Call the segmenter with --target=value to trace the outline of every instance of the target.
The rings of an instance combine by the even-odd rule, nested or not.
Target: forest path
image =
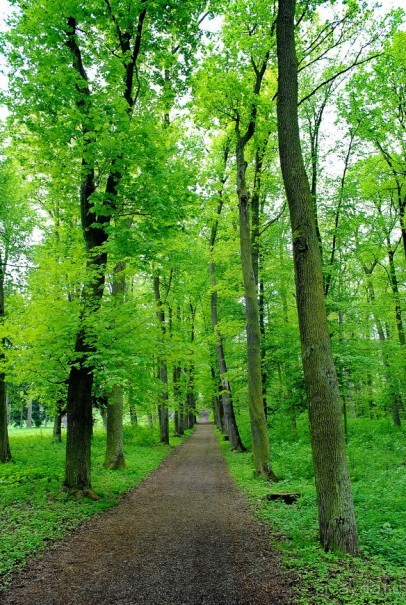
[[[120,504],[86,523],[72,536],[57,544],[15,576],[9,589],[0,595],[2,605],[203,605],[287,605],[292,602],[292,579],[280,568],[277,554],[270,549],[267,529],[254,519],[246,501],[229,476],[221,450],[216,440],[212,425],[199,423],[193,435],[138,487],[128,493]]]

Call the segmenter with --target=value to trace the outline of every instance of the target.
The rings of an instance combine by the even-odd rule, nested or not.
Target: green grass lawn
[[[30,554],[43,548],[51,541],[63,537],[84,520],[109,507],[116,505],[123,494],[138,483],[160,463],[182,439],[171,438],[171,447],[160,444],[157,430],[141,427],[134,429],[125,427],[125,453],[128,469],[121,471],[109,471],[103,467],[105,444],[105,432],[101,429],[95,431],[92,448],[92,486],[101,499],[96,501],[68,499],[63,493],[59,493],[64,474],[65,444],[52,443],[52,429],[10,429],[10,441],[14,463],[0,465],[0,584],[5,583],[11,571],[22,564]]]
[[[350,424],[348,452],[362,553],[360,558],[323,553],[318,544],[317,511],[310,447],[306,418],[300,418],[297,439],[293,440],[287,428],[280,424],[271,428],[271,446],[273,467],[281,481],[275,485],[253,477],[251,454],[230,454],[227,442],[222,442],[231,474],[248,495],[260,517],[272,525],[276,538],[276,543],[282,552],[287,566],[298,572],[302,579],[302,587],[295,603],[302,605],[370,605],[381,604],[406,605],[406,517],[405,513],[406,491],[406,454],[405,433],[391,426],[390,421],[353,419]],[[294,491],[303,494],[296,504],[289,505],[264,499],[270,491]],[[248,422],[242,418],[240,422],[245,444],[250,443]]]

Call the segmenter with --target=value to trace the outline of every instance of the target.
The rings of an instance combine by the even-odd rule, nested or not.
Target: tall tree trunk
[[[405,348],[406,342],[405,334],[402,317],[401,304],[398,281],[396,271],[394,259],[395,252],[390,246],[390,242],[388,238],[388,249],[389,271],[390,282],[394,300],[395,302],[395,315],[398,337],[401,348]]]
[[[221,399],[219,394],[220,392],[218,386],[221,390],[221,384],[217,373],[212,363],[211,365],[211,372],[213,393],[212,397],[212,401],[214,417],[214,422],[218,429],[223,433],[225,432],[223,421],[223,415]]]
[[[309,407],[309,417],[318,506],[321,545],[326,551],[336,550],[357,554],[359,550],[353,502],[347,461],[337,377],[332,353],[324,298],[322,264],[312,204],[312,196],[306,173],[301,149],[297,108],[298,102],[297,61],[295,43],[295,0],[280,0],[277,21],[278,92],[277,109],[279,147],[281,166],[290,212],[293,242],[297,304],[301,339],[303,368]]]
[[[65,400],[57,400],[55,407],[54,415],[53,430],[53,441],[60,443],[62,442],[62,421],[63,409],[65,404]]]
[[[106,448],[104,464],[105,467],[113,470],[126,468],[123,446],[123,387],[117,383],[113,390],[113,394],[108,399],[107,411],[106,438]],[[125,264],[122,260],[115,265],[112,287],[112,296],[117,306],[123,305],[126,285],[125,272]]]
[[[181,398],[180,385],[181,371],[181,367],[176,363],[173,369],[173,392],[176,409],[175,414],[175,436],[182,436],[184,432],[183,404]]]
[[[137,410],[134,401],[133,394],[133,390],[132,386],[129,387],[128,396],[128,400],[130,417],[130,421],[132,426],[136,426],[138,425],[138,421]]]
[[[221,387],[220,393],[224,416],[225,429],[230,441],[230,447],[232,451],[246,451],[241,439],[235,417],[234,407],[232,397],[231,386],[228,379],[227,372],[227,368],[222,338],[220,332],[218,322],[218,312],[217,295],[214,263],[210,262],[210,267],[212,294],[211,292],[211,309],[212,325],[214,330],[216,341],[216,352],[219,370],[219,375]]]
[[[4,463],[12,460],[11,452],[9,443],[8,430],[8,423],[7,404],[6,391],[5,374],[0,372],[0,462]],[[4,362],[0,354],[0,363]]]
[[[235,416],[231,387],[227,374],[227,367],[224,350],[223,341],[219,327],[218,312],[218,300],[216,274],[215,263],[212,257],[209,266],[209,270],[211,282],[211,318],[215,339],[216,353],[219,371],[221,404],[222,406],[223,418],[220,413],[218,420],[222,428],[222,420],[224,420],[224,427],[229,438],[231,451],[246,451],[241,439]],[[226,175],[225,175],[229,152],[229,142],[227,141],[225,146],[223,160],[223,172],[219,194],[216,216],[211,229],[210,242],[210,254],[213,256],[217,235],[219,220],[223,205],[223,191],[226,180]]]
[[[187,392],[187,425],[190,430],[196,423],[196,405],[195,382],[195,366],[193,361],[194,355],[195,329],[195,321],[196,307],[190,302],[191,321],[190,344],[191,345],[190,352],[190,360],[188,369]]]
[[[158,411],[160,431],[160,441],[163,443],[169,444],[169,425],[168,402],[168,377],[167,364],[162,351],[161,352],[158,359],[158,375],[161,385],[160,404],[159,402]],[[160,332],[160,343],[163,348],[166,333],[164,309],[160,291],[160,278],[158,274],[154,276],[154,292],[157,309],[156,314]]]
[[[254,467],[255,474],[263,476],[276,481],[276,477],[271,467],[269,439],[263,403],[260,333],[257,291],[252,261],[251,230],[249,215],[249,197],[246,182],[246,163],[244,155],[244,149],[246,142],[237,134],[236,158],[237,162],[237,191],[239,203],[239,218],[241,258],[246,312],[246,328],[247,342],[249,407]]]
[[[260,228],[262,207],[260,203],[263,165],[268,139],[268,137],[263,146],[256,150],[255,160],[254,181],[251,203],[252,225],[251,235],[252,237],[252,259],[254,275],[258,293],[258,299],[259,319],[261,346],[261,370],[263,401],[264,411],[266,418],[268,413],[266,388],[267,380],[267,374],[265,362],[265,358],[266,350],[264,346],[265,338],[264,303],[264,282],[262,276],[262,255],[260,237],[261,235]]]
[[[111,470],[123,469],[126,468],[123,447],[123,390],[120,385],[116,385],[112,394],[109,398],[107,409],[107,418],[106,449],[104,462],[104,466]]]
[[[12,460],[11,452],[9,443],[8,428],[7,398],[6,391],[5,373],[1,369],[2,364],[5,362],[5,354],[0,350],[0,462],[4,463]],[[5,311],[4,282],[5,275],[3,262],[0,256],[0,325],[3,323]],[[4,342],[2,342],[0,346],[4,346]]]
[[[28,402],[27,411],[26,428],[32,428],[32,412],[33,402],[31,397]]]
[[[106,216],[97,217],[94,212],[91,198],[96,189],[94,168],[88,154],[82,157],[82,170],[83,178],[80,191],[80,202],[82,229],[88,257],[86,268],[85,285],[81,293],[82,311],[79,330],[75,342],[75,363],[71,365],[68,381],[67,408],[67,432],[64,488],[75,492],[80,491],[91,494],[91,466],[92,400],[93,370],[86,365],[88,356],[93,350],[87,339],[85,315],[97,311],[100,306],[104,288],[107,253],[101,250],[101,246],[107,241],[107,234],[104,228],[110,222]],[[88,115],[91,97],[89,85],[76,35],[76,19],[68,18],[67,46],[71,52],[73,67],[77,73],[76,92],[76,106],[83,116],[82,134],[85,144],[92,128]],[[111,181],[115,192],[115,183]]]
[[[96,215],[92,197],[96,190],[93,145],[94,130],[91,114],[92,97],[77,34],[77,23],[75,18],[69,17],[67,21],[66,45],[71,54],[72,66],[76,73],[75,89],[76,95],[75,104],[82,117],[82,134],[84,150],[82,161],[82,180],[80,194],[81,224],[87,252],[87,260],[85,283],[82,293],[82,313],[74,347],[75,359],[71,367],[68,380],[67,413],[68,420],[64,488],[70,491],[86,493],[92,497],[90,452],[92,429],[92,401],[93,369],[87,366],[88,356],[94,351],[89,343],[86,328],[88,315],[96,312],[100,307],[104,288],[107,259],[107,253],[103,246],[108,240],[107,230],[118,193],[118,187],[123,175],[122,169],[118,170],[117,165],[123,162],[123,157],[112,159],[105,189],[105,197],[108,207],[100,216]],[[129,122],[131,120],[135,101],[133,94],[136,65],[140,52],[143,29],[147,9],[145,5],[140,7],[137,24],[130,32],[122,32],[113,14],[109,15],[116,26],[121,52],[123,68],[123,94]]]

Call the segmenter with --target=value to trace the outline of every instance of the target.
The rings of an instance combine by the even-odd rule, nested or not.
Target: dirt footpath
[[[15,577],[9,589],[0,595],[0,603],[6,605],[267,605],[286,605],[292,603],[291,578],[280,569],[277,555],[269,548],[267,530],[254,519],[245,500],[229,477],[221,451],[216,441],[212,425],[199,423],[194,434],[177,450],[140,486],[129,493],[120,504],[82,526],[73,536],[54,546]]]

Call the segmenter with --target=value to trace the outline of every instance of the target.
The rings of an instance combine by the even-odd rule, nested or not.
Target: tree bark
[[[241,258],[244,288],[246,315],[247,352],[248,362],[248,388],[250,421],[251,427],[254,471],[256,475],[260,475],[272,480],[277,480],[271,467],[269,439],[263,402],[260,334],[257,289],[252,261],[251,228],[248,205],[249,197],[246,182],[246,163],[244,155],[245,140],[237,134],[236,158],[237,162],[237,191],[239,202],[239,225]]]
[[[163,443],[169,444],[169,425],[168,402],[168,377],[167,364],[162,351],[161,352],[158,359],[158,375],[161,385],[160,403],[158,407],[158,412],[160,431],[160,441]],[[160,291],[160,278],[158,274],[154,276],[154,292],[157,309],[156,314],[160,332],[160,343],[163,347],[166,333],[165,320],[165,316],[163,308],[163,304]]]
[[[26,428],[32,428],[32,407],[33,403],[31,397],[28,403],[27,410]]]
[[[394,300],[395,304],[395,314],[397,330],[399,342],[401,347],[405,348],[406,342],[405,334],[402,317],[401,304],[398,281],[396,271],[394,259],[395,251],[391,248],[389,238],[388,239],[388,250],[389,272],[390,282]]]
[[[11,452],[9,443],[8,430],[8,425],[7,402],[6,393],[5,374],[0,372],[0,462],[4,463],[12,460]],[[1,355],[0,354],[0,363],[4,362]]]
[[[55,406],[54,416],[53,429],[53,441],[60,443],[62,442],[62,417],[63,413],[62,410],[64,405],[64,401],[58,400]]]
[[[125,469],[126,465],[123,448],[123,390],[120,385],[116,385],[113,394],[109,399],[107,409],[107,419],[106,450],[104,462],[104,466],[110,470]]]
[[[173,391],[174,399],[176,407],[175,416],[175,435],[180,436],[184,435],[184,426],[183,403],[181,398],[180,385],[181,372],[181,368],[177,363],[173,368]]]
[[[6,391],[5,373],[0,369],[0,462],[5,463],[12,460],[11,452],[9,443],[8,428],[7,396]],[[4,322],[5,308],[4,283],[5,273],[2,259],[0,256],[0,324]],[[0,368],[5,361],[5,355],[0,348]],[[4,346],[4,341],[3,341],[0,346]]]
[[[221,385],[218,374],[212,362],[211,367],[211,372],[213,393],[212,398],[212,405],[214,416],[214,422],[218,429],[224,434],[225,431],[223,420],[223,414],[221,400],[219,394],[221,390]]]
[[[264,282],[262,276],[263,257],[260,239],[261,234],[260,227],[262,209],[260,200],[261,196],[262,175],[263,165],[268,140],[267,138],[262,147],[256,150],[255,159],[254,184],[251,202],[252,226],[252,259],[254,275],[258,293],[259,323],[260,328],[261,350],[261,370],[263,401],[264,413],[267,418],[268,412],[266,386],[267,384],[267,372],[265,362],[265,357],[266,351],[264,345],[265,340],[264,301]]]
[[[131,425],[133,426],[137,426],[138,424],[138,420],[137,411],[134,403],[133,396],[133,388],[130,386],[128,394],[128,400]]]
[[[211,318],[215,339],[216,353],[219,371],[221,401],[223,410],[223,419],[219,409],[217,415],[217,422],[220,426],[222,431],[222,420],[224,420],[224,426],[230,442],[230,447],[232,451],[246,451],[241,439],[236,421],[232,397],[231,386],[227,376],[227,368],[222,337],[219,329],[218,310],[218,299],[215,267],[215,263],[212,257],[209,266],[209,270],[211,282]],[[215,243],[217,237],[218,225],[223,205],[223,190],[226,179],[225,172],[228,159],[229,150],[227,142],[224,152],[224,173],[222,177],[216,216],[211,229],[210,242],[210,254],[213,255]]]
[[[126,468],[123,446],[123,387],[117,383],[113,390],[113,394],[108,399],[107,411],[106,438],[106,448],[104,464],[105,467],[113,470]],[[124,261],[119,261],[114,268],[114,274],[112,286],[112,295],[117,305],[123,304],[125,292],[126,283],[124,271],[125,265]]]
[[[194,354],[195,330],[195,319],[196,307],[190,302],[191,320],[190,343],[191,347],[190,352],[191,361],[189,363],[186,396],[187,407],[186,412],[187,422],[187,426],[190,430],[196,423],[196,409],[195,378],[195,368],[193,360]]]
[[[309,407],[310,430],[317,496],[321,545],[326,551],[335,550],[357,554],[359,549],[351,487],[347,463],[338,384],[332,353],[324,298],[322,264],[312,204],[312,196],[304,165],[301,148],[297,107],[298,103],[297,61],[295,42],[295,0],[279,0],[277,25],[278,89],[277,112],[280,160],[286,193],[289,205],[292,231],[297,302],[302,350],[302,360]]]
[[[81,296],[82,302],[82,311],[79,330],[75,342],[75,362],[71,367],[68,379],[67,412],[67,433],[64,489],[75,492],[85,492],[91,495],[91,468],[92,400],[93,370],[86,365],[89,354],[93,352],[93,347],[89,344],[85,326],[85,315],[96,312],[100,306],[104,288],[107,253],[101,248],[108,238],[105,228],[109,223],[109,216],[96,217],[92,204],[92,196],[96,190],[94,165],[89,160],[90,154],[85,154],[82,160],[82,181],[80,191],[80,203],[82,230],[88,256],[85,281]],[[91,98],[89,85],[76,35],[76,19],[68,18],[67,46],[71,52],[73,66],[78,76],[76,84],[76,104],[83,117],[82,133],[85,146],[92,129],[92,125],[88,116]],[[107,186],[116,192],[116,182],[112,175],[108,180]]]
[[[112,158],[105,188],[105,198],[107,202],[105,212],[97,216],[94,209],[92,197],[96,190],[94,162],[94,154],[92,150],[94,130],[90,112],[92,97],[78,41],[76,18],[69,17],[67,23],[66,44],[71,54],[72,65],[77,77],[75,82],[76,96],[76,106],[82,117],[82,133],[84,148],[80,194],[81,223],[88,257],[85,282],[81,297],[83,309],[75,345],[75,360],[71,367],[68,382],[67,409],[68,425],[66,447],[66,460],[64,488],[74,492],[85,492],[92,497],[91,482],[90,452],[92,429],[92,401],[93,369],[87,365],[89,354],[93,352],[86,329],[88,315],[96,312],[100,307],[104,289],[107,255],[104,245],[108,239],[108,227],[118,193],[118,187],[123,175],[121,170],[117,169],[117,158]],[[116,26],[122,55],[123,71],[123,97],[128,117],[130,121],[135,100],[133,94],[134,76],[140,51],[143,28],[147,8],[143,6],[140,11],[136,27],[130,33],[121,31],[113,15],[111,17]]]

